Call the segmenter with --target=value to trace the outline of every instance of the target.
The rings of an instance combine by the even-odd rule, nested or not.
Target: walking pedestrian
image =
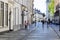
[[[42,20],[42,27],[44,30],[44,20]]]
[[[47,24],[47,29],[49,27],[50,23],[50,19],[48,19]]]
[[[27,29],[27,22],[25,20],[25,29]]]

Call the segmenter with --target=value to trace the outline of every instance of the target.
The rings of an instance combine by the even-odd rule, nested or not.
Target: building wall
[[[21,21],[21,5],[17,3],[14,4],[14,9],[12,10],[14,10],[13,14],[14,12],[13,17],[13,24],[15,30],[17,28],[20,29]]]
[[[33,0],[28,0],[27,3],[28,1],[27,5],[28,7],[29,19],[30,24],[31,24],[33,20],[32,16],[33,12]]]
[[[55,8],[54,7],[55,14],[57,13],[57,9],[58,10],[60,9],[57,7],[59,3],[60,6],[60,0],[54,0],[55,4],[54,6]],[[59,24],[59,16],[57,16],[60,14],[58,13],[58,15],[56,15],[54,17],[54,23]]]
[[[8,18],[8,7],[7,9],[8,5],[8,0],[0,0],[0,5],[2,1],[4,3],[2,5],[4,6],[0,6],[1,9],[1,7],[4,8],[2,11],[0,9],[0,25],[1,23],[0,28],[0,32],[4,31],[9,29],[8,24],[8,20],[7,22]],[[1,22],[1,20],[2,20],[2,21]],[[2,27],[2,28],[1,29],[1,27]]]
[[[60,2],[59,0],[55,0],[55,10],[56,12],[56,7]]]
[[[33,0],[21,0],[24,1],[22,3],[25,7],[26,5],[26,7],[28,11],[28,15],[26,15],[29,19],[28,18],[30,25],[32,20],[30,19],[32,19],[31,14],[32,16],[33,4]]]
[[[21,3],[20,5],[19,0],[14,0],[13,9],[13,15],[12,13],[13,17],[12,19],[13,21],[13,26],[12,24],[14,31],[21,29],[20,28],[22,23],[21,20],[22,22],[21,18],[22,20],[21,13],[22,13],[21,8]]]
[[[0,26],[0,27],[4,27],[0,29],[0,32],[11,29],[15,31],[22,28],[20,26],[22,23],[22,16],[21,18],[22,10],[22,5],[23,5],[28,9],[28,13],[27,11],[28,15],[25,16],[30,20],[28,21],[31,22],[31,18],[32,10],[32,0],[0,0],[0,1],[4,2],[4,14],[3,13],[4,17],[3,15],[4,18],[2,18],[1,14],[2,15],[1,13],[0,16],[3,20],[5,22],[3,23],[2,21],[3,25],[4,26]],[[8,5],[8,8],[8,12],[6,11],[7,9],[6,10],[7,7],[5,6],[6,4],[5,3],[9,4]],[[0,19],[0,23],[1,25],[1,21]],[[6,13],[7,13],[7,14],[6,15]],[[7,15],[8,15],[8,16],[7,17]],[[29,17],[30,18],[28,18],[28,17]],[[8,23],[8,24],[7,25],[7,23]]]
[[[59,2],[60,4],[60,1],[59,0],[55,0],[55,5],[56,7]]]
[[[0,13],[0,17],[1,17],[0,19],[2,18],[3,20],[5,22],[3,23],[4,25],[3,26],[0,26],[0,27],[3,27],[3,28],[0,28],[0,32],[4,31],[9,30],[9,29],[16,30],[20,29],[20,24],[21,24],[21,5],[18,3],[20,1],[16,2],[17,0],[15,1],[15,0],[0,0],[0,1],[4,2],[4,16],[3,17],[4,17],[4,19],[2,18],[2,14]],[[6,9],[7,7],[6,7],[6,3],[8,4],[8,12],[6,11],[7,9]],[[10,15],[10,11],[11,11],[11,15]],[[7,22],[8,22],[8,25],[7,25]],[[0,23],[2,25],[1,22]],[[8,13],[8,14],[5,13]],[[6,19],[8,19],[6,20]],[[0,20],[0,21],[2,21]],[[8,15],[8,16],[7,15]]]

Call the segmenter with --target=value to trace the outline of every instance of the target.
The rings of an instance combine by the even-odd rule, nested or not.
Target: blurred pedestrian
[[[47,29],[49,27],[50,23],[50,19],[48,19],[47,24]]]
[[[25,29],[27,29],[27,22],[25,20]]]
[[[44,30],[44,20],[42,20],[42,26]]]

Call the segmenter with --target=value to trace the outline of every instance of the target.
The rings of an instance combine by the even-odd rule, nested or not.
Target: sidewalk
[[[28,29],[31,33],[32,30],[34,30],[38,27],[35,26],[35,22],[34,24],[31,24]]]
[[[21,40],[30,33],[34,30],[35,30],[35,27],[33,23],[32,25],[30,25],[29,29],[23,29],[16,31],[8,32],[1,35],[0,36],[0,40]]]
[[[44,30],[42,24],[43,23],[38,22],[36,26],[37,26],[37,29],[29,34],[29,35],[24,38],[23,40],[60,40],[59,38],[51,27],[47,28],[47,26],[48,25],[44,24]]]
[[[56,33],[59,37],[60,39],[60,36],[59,25],[51,24],[50,26]]]

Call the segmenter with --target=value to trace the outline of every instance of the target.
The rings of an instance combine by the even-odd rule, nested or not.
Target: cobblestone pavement
[[[47,27],[46,23],[43,28],[41,23],[38,23],[37,28],[36,30],[32,32],[22,40],[60,40],[59,38],[53,29],[50,27],[47,28]]]
[[[36,25],[37,28],[35,30],[31,31],[28,31],[32,29],[30,28],[29,30],[25,30],[24,28],[24,30],[20,30],[13,32],[5,33],[1,35],[0,36],[0,40],[60,40],[59,38],[53,29],[50,27],[47,28],[47,27],[46,23],[43,28],[41,23],[36,23]],[[36,27],[35,26],[33,27],[32,28]]]

